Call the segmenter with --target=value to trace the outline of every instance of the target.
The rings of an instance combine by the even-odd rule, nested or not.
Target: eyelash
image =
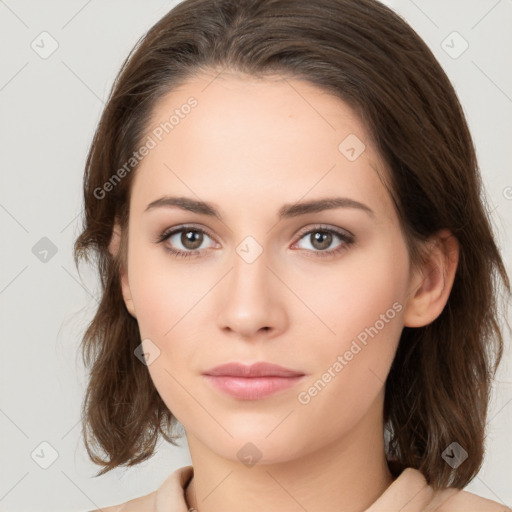
[[[346,248],[354,243],[354,237],[336,229],[326,227],[319,225],[301,234],[298,241],[306,236],[317,232],[333,234],[341,239],[344,243],[335,249],[320,251],[321,250],[312,251],[315,255],[315,257],[326,257],[333,256],[345,250]],[[213,237],[206,231],[197,227],[189,225],[186,225],[164,231],[161,235],[159,235],[155,243],[163,243],[175,234],[188,231],[192,231],[204,234],[213,239]],[[168,246],[165,246],[165,250],[179,258],[186,258],[198,255],[202,250],[189,251],[185,251],[174,249]]]

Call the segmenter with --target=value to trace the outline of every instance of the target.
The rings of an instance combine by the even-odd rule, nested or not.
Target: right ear
[[[120,273],[121,288],[124,302],[129,313],[136,319],[136,315],[129,284],[127,269],[123,264]],[[113,229],[108,248],[109,251],[114,258],[118,255],[120,249],[121,239],[121,228],[118,221],[116,219]]]

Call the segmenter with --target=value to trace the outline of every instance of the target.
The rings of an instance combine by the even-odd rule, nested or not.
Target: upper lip
[[[274,376],[279,377],[288,377],[303,376],[304,372],[295,371],[281,366],[266,362],[258,362],[251,365],[236,362],[233,362],[217,366],[204,372],[205,375],[218,376],[258,377]]]

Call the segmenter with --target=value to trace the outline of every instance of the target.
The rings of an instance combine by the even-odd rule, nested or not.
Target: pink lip
[[[217,366],[203,373],[206,375],[215,376],[257,377],[294,377],[304,375],[304,373],[266,362],[260,362],[249,365],[234,362]]]
[[[218,366],[205,372],[204,375],[211,385],[223,392],[239,399],[254,400],[263,398],[288,388],[294,385],[304,377],[304,373],[292,370],[276,365],[264,362],[260,362],[252,365],[246,365],[239,363],[230,363]]]

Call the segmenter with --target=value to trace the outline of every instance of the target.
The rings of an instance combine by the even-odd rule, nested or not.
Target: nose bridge
[[[260,243],[252,236],[247,236],[238,244],[232,257],[232,262],[233,270],[230,278],[231,296],[236,297],[238,301],[244,302],[263,299],[262,295],[267,294],[271,286],[269,282],[271,272],[267,269],[268,261],[268,253]]]
[[[244,336],[249,336],[264,328],[276,328],[283,317],[276,288],[275,277],[267,267],[269,260],[267,252],[262,245],[253,236],[247,236],[236,247],[231,259],[232,270],[227,277],[223,290],[218,319],[220,328],[229,328]]]

